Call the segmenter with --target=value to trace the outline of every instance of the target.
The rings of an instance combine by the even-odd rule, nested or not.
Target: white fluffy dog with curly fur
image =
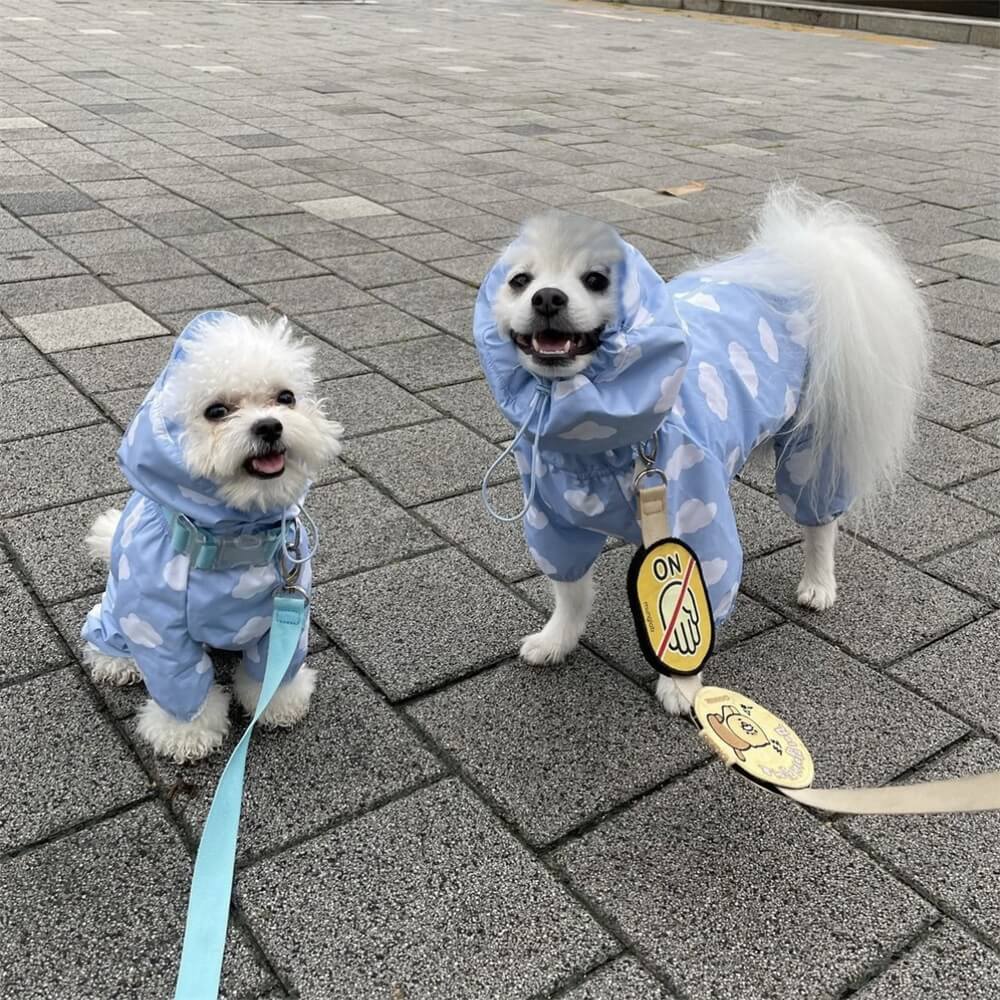
[[[327,418],[316,392],[311,349],[293,338],[286,320],[269,325],[222,311],[198,315],[178,337],[168,362],[128,428],[118,453],[119,464],[134,491],[123,511],[108,511],[97,519],[86,541],[92,555],[110,564],[105,594],[83,624],[84,656],[95,681],[122,685],[143,679],[150,697],[138,714],[137,731],[158,754],[182,761],[202,758],[220,746],[229,730],[228,695],[215,681],[208,649],[233,650],[243,654],[233,682],[237,699],[248,713],[255,708],[266,663],[272,598],[288,569],[288,545],[303,541],[298,526],[299,507],[311,482],[340,450],[341,425]],[[307,628],[283,681],[261,720],[267,725],[288,727],[306,715],[315,683],[314,672],[304,666]],[[308,594],[311,579],[306,549],[297,582]]]

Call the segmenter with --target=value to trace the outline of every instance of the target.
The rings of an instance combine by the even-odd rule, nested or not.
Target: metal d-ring
[[[638,491],[640,482],[647,476],[658,476],[665,487],[668,482],[667,476],[663,470],[654,467],[650,467],[641,470],[636,473],[634,477],[633,486],[634,490]]]
[[[656,459],[658,448],[658,438],[655,434],[646,442],[639,443],[637,446],[638,455],[648,467],[652,466]]]
[[[286,581],[278,592],[279,595],[288,594],[299,594],[308,606],[310,599],[309,595],[304,588]]]

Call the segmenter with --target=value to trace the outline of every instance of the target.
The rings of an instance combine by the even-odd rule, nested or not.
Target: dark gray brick
[[[192,865],[186,848],[157,804],[150,803],[6,861],[0,868],[0,993],[11,996],[105,997],[123,993],[136,1000],[159,1000],[173,991],[186,910],[185,893],[177,890],[190,882]],[[230,1000],[255,995],[270,982],[241,933],[231,925],[223,970],[222,996]],[[94,760],[94,774],[106,774],[107,762]]]
[[[459,783],[448,781],[413,795],[258,866],[240,877],[238,897],[270,957],[300,992],[336,1000],[378,995],[397,982],[414,996],[450,1000],[474,996],[502,996],[511,1000],[547,994],[562,982],[606,960],[619,946]],[[288,920],[305,908],[314,918],[292,938],[287,933]],[[441,976],[440,948],[449,954],[447,976]]]
[[[428,400],[440,409],[473,428],[478,433],[497,444],[511,438],[514,430],[499,410],[484,380],[476,379],[422,392],[420,398]]]
[[[5,806],[0,821],[0,851],[36,841],[60,829],[143,797],[149,790],[145,775],[88,695],[86,686],[73,668],[65,668],[0,689],[0,759],[3,765]]]
[[[329,400],[330,410],[345,427],[347,437],[437,418],[439,412],[380,374],[370,373],[340,379],[322,386],[320,392]]]
[[[201,258],[209,268],[235,284],[242,285],[257,282],[315,275],[324,273],[324,268],[287,251],[276,249],[260,253],[251,253],[222,257],[207,257]]]
[[[34,314],[116,302],[120,299],[113,291],[91,276],[82,275],[0,285],[0,308],[14,318]]]
[[[635,959],[629,956],[625,956],[610,963],[605,967],[589,976],[578,986],[564,994],[565,1000],[671,1000],[672,994],[639,965]]]
[[[398,253],[386,251],[379,253],[365,253],[355,256],[342,256],[324,261],[325,265],[333,272],[358,287],[368,289],[431,277],[434,275],[434,271]]]
[[[910,473],[918,479],[938,488],[960,483],[1000,468],[1000,450],[925,420],[918,420],[916,447],[909,466]]]
[[[252,298],[247,293],[215,276],[207,275],[141,283],[129,285],[126,295],[142,309],[154,313],[168,313],[183,309],[205,309],[245,302]]]
[[[436,552],[320,586],[315,592],[313,612],[317,622],[343,647],[394,701],[505,658],[516,651],[520,638],[539,627],[541,617],[460,553],[449,551]],[[460,629],[455,629],[456,615],[466,624]]]
[[[997,577],[996,568],[1000,559],[1000,536],[993,535],[938,557],[927,564],[928,569],[970,591],[985,595],[994,601],[1000,601],[1000,581]]]
[[[0,205],[21,217],[85,210],[98,207],[97,203],[82,193],[69,188],[62,190],[0,194]]]
[[[35,349],[27,340],[14,336],[0,340],[0,384],[28,379],[36,379],[43,376],[55,374],[55,370]]]
[[[43,378],[0,384],[0,442],[42,434],[97,422],[102,419],[101,413],[61,375],[52,375]]]
[[[370,365],[412,391],[419,391],[476,378],[481,373],[478,357],[474,349],[452,337],[439,336],[393,344],[357,349],[357,355]]]
[[[706,747],[691,736],[687,722],[667,716],[650,695],[588,653],[579,651],[566,664],[538,669],[516,661],[481,674],[413,704],[407,710],[438,745],[458,763],[532,844],[549,843],[595,816],[626,801],[706,757]]]
[[[319,276],[262,283],[248,286],[248,290],[263,301],[274,307],[296,315],[372,303],[376,301],[366,293],[332,275]]]
[[[795,590],[802,568],[801,547],[797,546],[752,561],[746,569],[744,585],[749,594],[780,604],[783,614],[802,620],[858,657],[875,662],[886,662],[969,620],[983,608],[979,602],[914,569],[877,552],[857,540],[849,549],[842,545],[838,571],[838,600],[833,608],[819,613],[800,608],[795,601]]]
[[[686,995],[718,1000],[729,997],[734,980],[745,995],[787,1000],[836,995],[874,962],[890,955],[932,919],[932,908],[800,808],[714,764],[642,800],[557,852],[554,859],[572,887],[605,912],[644,956]],[[763,954],[757,947],[762,925],[766,927],[769,946]]]
[[[131,341],[118,344],[61,352],[52,355],[52,360],[89,393],[98,393],[129,388],[149,388],[166,362],[175,338],[163,336]]]
[[[0,625],[0,682],[5,682],[24,674],[31,674],[67,661],[68,655],[56,632],[36,605],[10,565],[0,561],[0,597],[6,610]]]
[[[360,306],[323,313],[301,315],[297,318],[300,322],[321,337],[338,346],[349,349],[404,340],[408,340],[433,335],[436,331],[420,321],[386,304]]]

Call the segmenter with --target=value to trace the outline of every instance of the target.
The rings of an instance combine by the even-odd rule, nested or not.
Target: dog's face
[[[506,281],[494,301],[494,315],[501,333],[511,337],[518,349],[522,365],[534,373],[547,378],[568,377],[586,369],[606,330],[616,317],[618,297],[618,266],[623,256],[623,247],[613,227],[568,213],[551,212],[527,221],[517,242],[505,253]]]
[[[171,416],[183,425],[181,441],[188,470],[215,483],[219,497],[230,506],[243,511],[278,510],[296,502],[329,461],[339,453],[343,426],[327,418],[316,392],[311,349],[293,339],[286,320],[267,325],[237,316],[223,320],[190,346],[171,378],[165,404]]]

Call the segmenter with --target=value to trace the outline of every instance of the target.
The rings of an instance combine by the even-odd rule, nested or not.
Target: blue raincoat
[[[215,496],[212,481],[193,477],[185,465],[180,444],[181,428],[163,411],[164,394],[187,346],[224,314],[210,311],[194,318],[176,340],[170,358],[128,428],[118,452],[119,467],[134,489],[114,533],[110,570],[102,602],[90,612],[81,630],[82,638],[107,655],[134,658],[151,698],[173,717],[190,722],[200,711],[214,678],[207,648],[240,651],[249,675],[260,683],[266,663],[273,595],[281,581],[278,562],[282,559],[280,540],[274,557],[267,565],[233,565],[229,568],[195,569],[190,555],[178,552],[169,520],[171,511],[185,516],[198,528],[208,532],[233,554],[237,535],[254,554],[248,561],[261,559],[257,536],[266,532],[279,536],[284,516],[291,527],[299,508],[252,513],[235,510]],[[307,627],[284,680],[292,679],[306,655]],[[296,584],[309,593],[311,569],[306,561]]]
[[[492,305],[508,271],[502,260],[491,270],[480,289],[474,316],[475,340],[490,389],[507,419],[524,433],[514,448],[528,505],[522,525],[530,553],[541,571],[555,581],[574,581],[586,575],[610,535],[641,544],[633,482],[638,446],[655,440],[656,464],[666,475],[671,532],[698,553],[718,624],[730,614],[741,579],[742,551],[729,494],[730,483],[757,444],[773,438],[779,505],[801,525],[823,525],[843,513],[852,499],[840,483],[822,480],[829,461],[811,459],[808,429],[792,429],[805,374],[808,326],[802,304],[768,295],[713,276],[711,268],[664,281],[633,246],[626,244],[619,272],[618,316],[583,373],[564,379],[541,380],[520,365],[518,349],[496,326]]]

